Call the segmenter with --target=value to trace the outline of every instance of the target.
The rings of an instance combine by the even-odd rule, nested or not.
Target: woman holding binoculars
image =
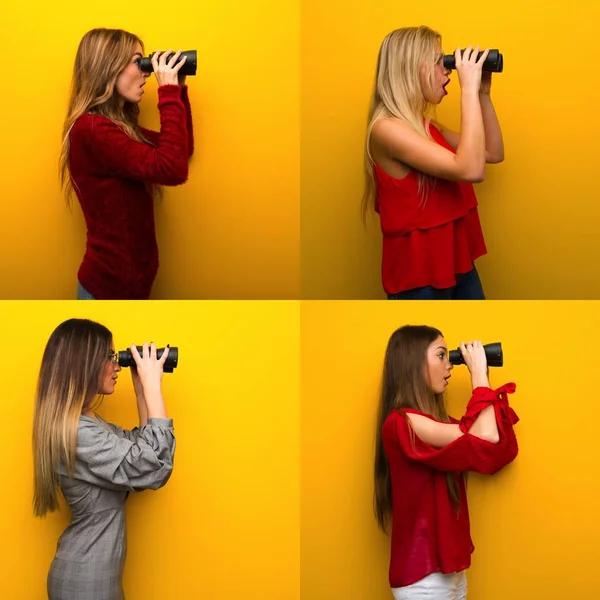
[[[73,513],[71,522],[58,541],[56,553],[48,574],[47,587],[49,600],[123,600],[122,574],[126,555],[125,514],[124,504],[130,492],[160,488],[166,484],[172,473],[175,448],[173,421],[168,417],[161,389],[163,366],[168,356],[168,348],[157,360],[155,344],[144,344],[142,354],[132,345],[131,351],[136,367],[131,369],[139,416],[139,428],[126,430],[105,421],[94,412],[98,400],[113,393],[121,367],[117,363],[111,332],[105,327],[87,319],[70,319],[57,327],[50,337],[43,355],[37,389],[33,433],[34,469],[34,515],[42,517],[58,508],[58,489]]]
[[[59,165],[61,183],[69,201],[74,191],[80,203],[87,227],[86,251],[78,272],[78,299],[148,299],[158,270],[159,262],[154,219],[154,199],[162,197],[162,186],[183,184],[187,180],[189,161],[194,149],[192,118],[185,77],[178,73],[186,61],[179,51],[170,58],[171,51],[153,53],[152,64],[158,83],[158,106],[161,124],[160,133],[140,127],[138,123],[139,106],[148,74],[139,66],[144,53],[142,41],[135,35],[122,30],[94,29],[85,34],[78,48],[67,117],[64,124],[62,150]]]
[[[489,51],[484,51],[478,59],[479,47],[455,51],[455,63],[461,90],[461,130],[457,133],[432,120],[435,108],[447,94],[451,71],[444,66],[441,36],[430,28],[422,26],[395,30],[384,39],[379,52],[375,84],[369,115],[365,153],[366,184],[362,206],[364,219],[372,209],[379,213],[383,240],[382,274],[383,286],[389,299],[486,299],[474,262],[487,252],[479,219],[473,183],[483,181],[485,163],[500,163],[504,156],[502,135],[490,95],[492,73],[481,70]]]
[[[466,574],[474,548],[471,538],[464,472],[472,471],[492,475],[516,458],[518,447],[513,427],[519,418],[508,405],[507,394],[515,392],[512,382],[493,391],[489,384],[485,351],[480,341],[462,343],[459,348],[470,372],[473,391],[464,415],[459,421],[447,415],[443,394],[448,384],[453,366],[449,360],[447,346],[440,330],[425,326],[404,326],[394,332],[388,343],[384,361],[381,396],[378,415],[374,472],[374,508],[379,526],[385,533],[391,520],[391,545],[389,581],[395,600],[417,600],[428,598],[439,600],[465,600],[467,591]]]

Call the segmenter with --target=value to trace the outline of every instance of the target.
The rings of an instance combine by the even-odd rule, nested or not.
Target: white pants
[[[466,571],[448,574],[434,573],[424,578],[413,584],[398,588],[392,588],[392,592],[395,600],[466,600],[467,594],[467,588]]]

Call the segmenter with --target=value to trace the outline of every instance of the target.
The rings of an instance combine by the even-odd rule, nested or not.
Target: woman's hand
[[[156,345],[152,342],[149,347],[148,343],[144,343],[141,357],[135,345],[131,345],[131,352],[136,364],[136,375],[134,375],[132,369],[132,378],[135,386],[135,380],[137,376],[141,386],[142,393],[146,395],[150,392],[159,391],[161,386],[163,371],[163,366],[169,354],[169,349],[168,345],[159,360],[157,359],[156,352]]]
[[[476,59],[479,52],[479,45],[473,49],[470,45],[462,54],[460,49],[455,50],[455,65],[457,70],[462,91],[467,92],[479,93],[482,80],[482,66],[486,59],[489,53],[489,49],[485,50],[479,60]]]
[[[177,63],[182,51],[183,50],[178,50],[171,58],[167,64],[166,59],[174,50],[168,50],[164,52],[158,51],[153,54],[151,61],[154,69],[154,73],[157,79],[159,86],[166,85],[179,85],[179,77],[178,72],[186,61],[187,57],[185,56]]]
[[[482,341],[477,341],[462,342],[460,345],[460,350],[466,365],[471,373],[472,384],[473,390],[477,387],[489,387],[487,360],[483,346]]]

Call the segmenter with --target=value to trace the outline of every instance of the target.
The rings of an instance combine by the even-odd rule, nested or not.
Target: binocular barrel
[[[496,49],[494,49],[489,51],[487,58],[483,64],[482,69],[486,71],[499,73],[503,71],[503,55]],[[454,54],[445,55],[443,59],[443,64],[446,69],[456,70],[456,63]],[[482,56],[483,52],[478,52],[477,61]],[[461,49],[461,55],[465,51]]]
[[[487,361],[488,366],[493,367],[503,367],[503,355],[501,343],[491,343],[483,346]],[[465,364],[460,348],[449,352],[449,361],[454,365],[458,365]]]
[[[172,373],[174,368],[176,368],[178,364],[178,347],[170,347],[168,356],[163,366],[163,371],[166,373]],[[135,362],[130,349],[129,349],[118,352],[118,363],[122,368],[135,366]],[[157,348],[156,351],[157,358],[160,359],[166,348]],[[140,355],[142,355],[143,350],[143,346],[136,346]]]
[[[193,76],[196,75],[197,67],[197,50],[190,50],[188,51],[183,51],[180,56],[178,62],[185,56],[187,57],[186,61],[179,71],[180,74]],[[156,53],[152,53],[147,57],[141,58],[138,63],[141,70],[144,72],[152,73],[154,69],[151,60],[152,56]],[[167,63],[175,53],[170,53],[166,59]]]

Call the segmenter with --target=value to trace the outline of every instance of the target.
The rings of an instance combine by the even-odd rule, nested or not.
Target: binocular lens
[[[185,56],[187,57],[186,61],[179,71],[180,74],[193,76],[196,75],[197,67],[197,50],[191,50],[182,52],[178,61],[178,62]],[[154,70],[151,59],[154,54],[154,52],[147,57],[141,58],[138,63],[141,71],[150,73]],[[172,53],[167,56],[166,62],[168,63],[169,61],[175,53]]]
[[[172,373],[174,368],[176,368],[178,364],[178,347],[170,347],[168,356],[163,366],[163,371],[166,373]],[[135,366],[135,362],[130,349],[129,349],[118,352],[118,365],[124,368]],[[160,359],[166,348],[157,348],[156,353],[158,358]],[[142,355],[143,350],[143,346],[136,346],[140,355]]]
[[[487,361],[488,366],[493,367],[503,367],[503,355],[501,343],[491,343],[483,346]],[[458,365],[465,364],[460,348],[449,352],[449,361],[454,365]]]
[[[488,55],[482,67],[483,70],[491,72],[503,72],[503,55],[496,49],[489,51]],[[456,70],[456,63],[454,54],[445,55],[443,59],[443,64],[446,69]],[[477,61],[482,56],[483,52],[478,52]],[[461,55],[465,51],[461,49]]]

